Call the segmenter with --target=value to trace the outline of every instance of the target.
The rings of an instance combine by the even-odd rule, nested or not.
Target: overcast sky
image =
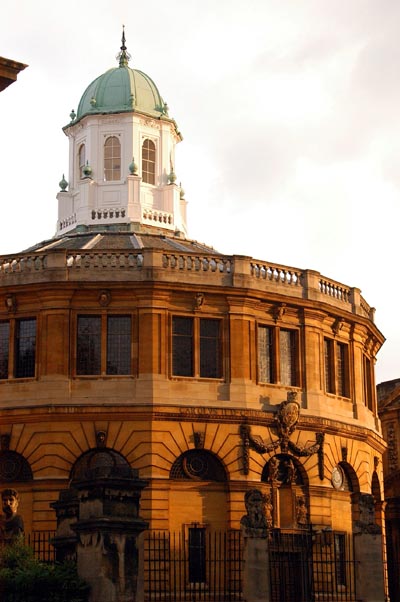
[[[210,244],[225,254],[242,254],[286,265],[317,270],[325,276],[360,289],[369,304],[377,308],[376,323],[387,339],[377,358],[377,382],[400,377],[398,300],[400,296],[400,277],[397,266],[400,207],[400,46],[399,41],[400,1],[389,0],[149,0],[145,3],[131,0],[11,0],[1,6],[0,55],[30,65],[0,97],[0,254],[16,252],[55,234],[58,183],[64,172],[68,180],[68,141],[61,129],[89,83],[109,68],[117,65],[115,57],[119,50],[122,24],[126,27],[127,46],[132,58],[130,65],[147,73],[155,82],[185,138],[178,148],[175,171],[186,192],[190,237]]]

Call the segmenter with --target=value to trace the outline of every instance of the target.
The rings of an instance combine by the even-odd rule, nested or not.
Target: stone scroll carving
[[[248,424],[242,424],[240,428],[240,433],[242,441],[242,448],[243,466],[245,474],[248,474],[249,466],[249,450],[250,448],[260,454],[270,453],[279,448],[283,454],[289,452],[298,457],[305,457],[318,453],[319,476],[322,481],[324,477],[323,444],[324,444],[324,432],[316,433],[316,440],[315,444],[305,447],[298,446],[289,439],[295,430],[300,416],[300,405],[297,401],[297,392],[291,390],[287,395],[287,400],[282,402],[279,407],[275,420],[274,426],[279,437],[274,441],[267,443],[258,435],[252,435],[251,428]]]

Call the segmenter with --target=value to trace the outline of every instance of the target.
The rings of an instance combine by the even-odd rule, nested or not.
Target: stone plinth
[[[269,602],[271,598],[270,595],[270,575],[269,564],[268,539],[259,537],[245,537],[244,542],[244,561],[243,584],[243,593],[245,602]]]
[[[359,599],[365,602],[385,602],[383,565],[382,560],[382,535],[378,533],[374,534],[360,532],[354,535],[354,548],[356,561],[356,589]]]
[[[85,470],[81,478],[73,483],[74,489],[61,493],[59,502],[52,504],[57,513],[58,526],[54,543],[59,559],[76,556],[78,575],[91,586],[90,602],[135,602],[137,598],[137,591],[143,587],[139,582],[138,569],[140,562],[139,555],[138,536],[148,527],[148,523],[139,517],[139,507],[141,492],[147,483],[137,477],[137,472],[126,466],[102,466],[97,463],[96,468]]]

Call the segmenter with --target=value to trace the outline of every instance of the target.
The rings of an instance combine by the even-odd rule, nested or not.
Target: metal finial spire
[[[127,51],[127,49],[125,43],[126,42],[124,25],[123,24],[122,39],[122,44],[120,48],[120,52],[118,53],[117,58],[119,61],[119,66],[121,67],[128,66],[128,63],[131,57],[131,56]]]

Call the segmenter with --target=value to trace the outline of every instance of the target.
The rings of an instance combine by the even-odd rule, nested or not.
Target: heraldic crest
[[[267,444],[260,435],[252,435],[250,425],[246,424],[242,424],[240,430],[243,446],[243,458],[245,473],[248,474],[248,450],[252,449],[260,454],[269,453],[279,448],[283,454],[289,452],[298,457],[303,457],[312,455],[318,452],[319,462],[319,476],[323,480],[323,452],[324,432],[316,433],[316,443],[307,447],[300,447],[290,440],[291,435],[295,431],[300,415],[300,405],[297,400],[297,391],[288,391],[286,400],[280,403],[273,426],[276,430],[279,438]]]

